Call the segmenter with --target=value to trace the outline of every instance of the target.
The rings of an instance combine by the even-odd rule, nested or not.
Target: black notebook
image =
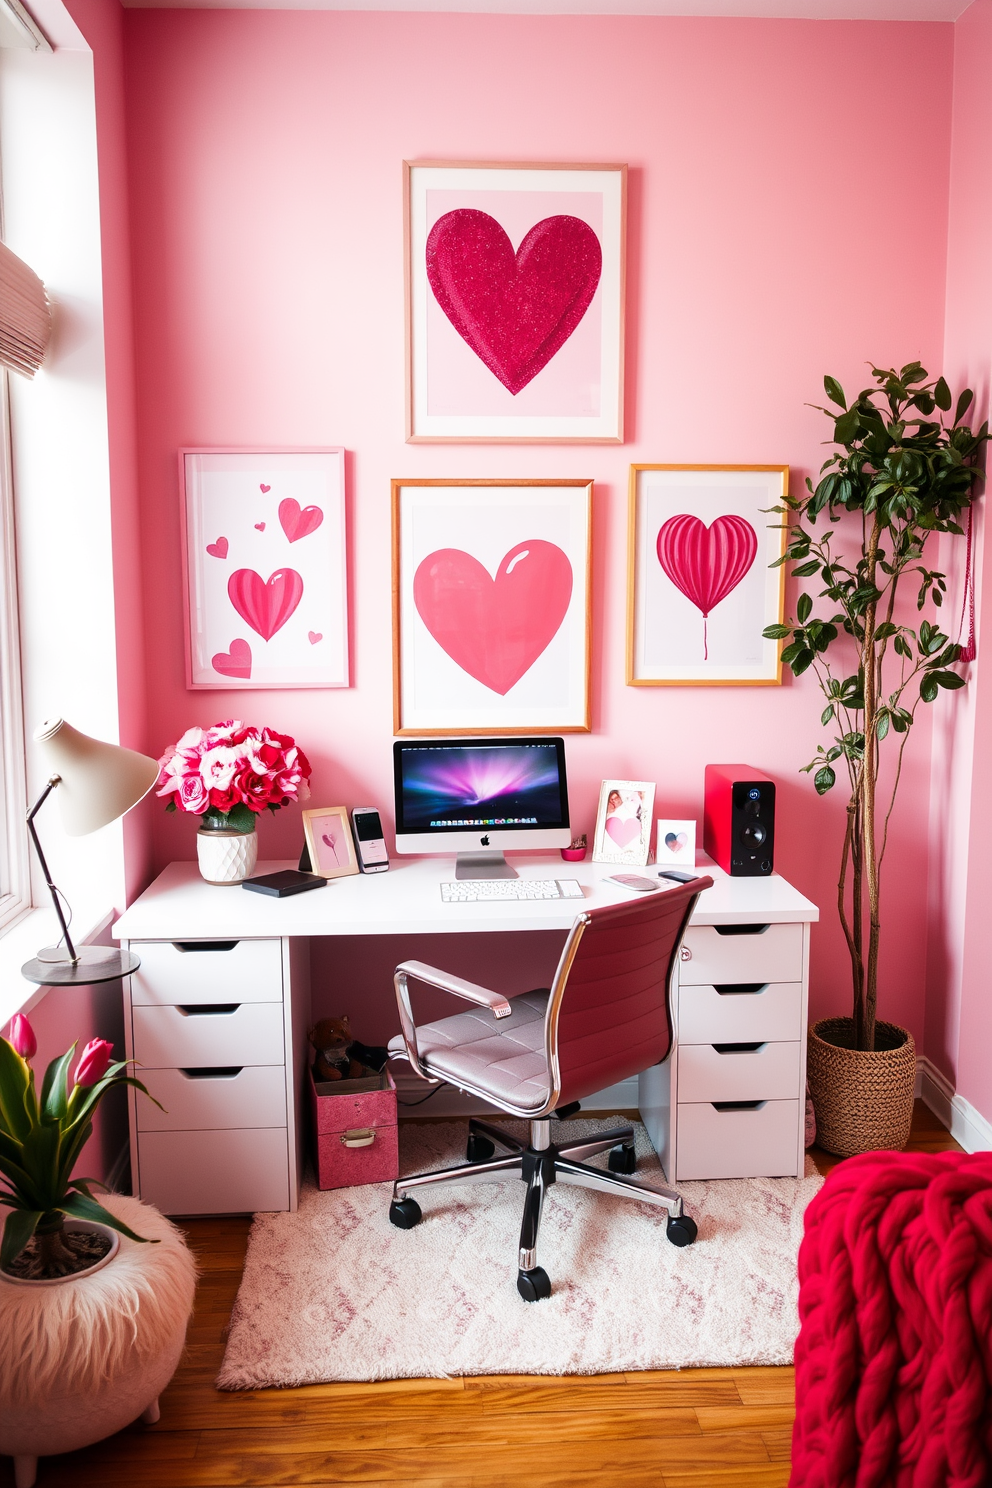
[[[242,883],[242,887],[247,890],[275,897],[285,897],[324,886],[328,881],[321,876],[288,869],[246,880]]]

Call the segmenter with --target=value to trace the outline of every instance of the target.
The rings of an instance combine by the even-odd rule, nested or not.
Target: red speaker
[[[704,802],[704,848],[711,858],[731,876],[767,876],[773,872],[774,854],[775,785],[767,775],[747,765],[707,765],[705,771]]]

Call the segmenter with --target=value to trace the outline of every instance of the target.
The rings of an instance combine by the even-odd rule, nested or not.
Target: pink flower
[[[210,800],[208,792],[199,773],[184,775],[179,784],[176,802],[178,808],[184,811],[197,814],[202,814],[209,808]]]
[[[18,1014],[11,1019],[9,1034],[9,1041],[17,1053],[25,1060],[30,1060],[37,1053],[37,1041],[32,1027],[26,1015]]]
[[[106,1073],[112,1058],[113,1046],[110,1042],[100,1039],[93,1039],[84,1047],[75,1072],[75,1084],[79,1086],[91,1086],[99,1082]]]
[[[199,763],[199,773],[204,784],[209,790],[226,791],[230,788],[242,754],[238,748],[216,745],[201,756]]]

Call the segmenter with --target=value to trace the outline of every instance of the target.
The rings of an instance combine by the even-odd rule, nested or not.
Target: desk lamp
[[[115,947],[75,946],[34,825],[34,819],[52,791],[58,786],[63,826],[69,836],[85,836],[120,818],[151,790],[159,775],[159,765],[150,758],[120,746],[96,740],[80,732],[60,718],[45,721],[33,734],[52,773],[43,792],[26,817],[28,830],[55,907],[64,943],[43,949],[21,968],[26,979],[45,985],[86,985],[130,974],[139,964],[138,958]]]

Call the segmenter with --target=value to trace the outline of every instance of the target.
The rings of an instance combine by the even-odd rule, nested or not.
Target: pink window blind
[[[32,270],[4,244],[0,243],[0,364],[32,378],[42,362],[50,339],[52,324],[51,308],[44,284]]]

